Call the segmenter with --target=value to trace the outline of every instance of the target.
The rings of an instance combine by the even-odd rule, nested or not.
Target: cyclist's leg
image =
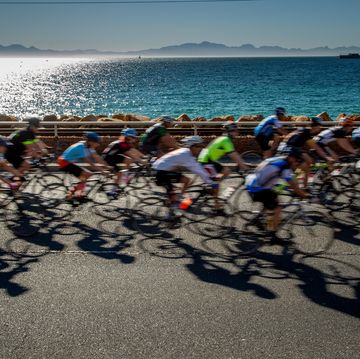
[[[67,199],[71,199],[75,196],[78,197],[82,197],[85,189],[86,183],[86,182],[90,176],[91,177],[92,173],[86,169],[79,166],[73,163],[71,163],[61,169],[63,171],[73,175],[74,176],[80,180],[80,182],[71,188],[70,189],[67,194]]]
[[[303,184],[304,188],[307,188],[308,184],[308,180],[311,168],[314,162],[312,158],[309,154],[305,153],[302,154],[304,161],[300,166],[299,168],[304,172],[304,177]]]
[[[271,149],[270,147],[271,155],[272,157],[276,152],[281,140],[280,136],[277,134],[273,134],[270,139],[271,143]]]
[[[265,134],[260,133],[260,134],[255,137],[255,138],[261,149],[263,153],[263,158],[268,158],[272,156],[272,151],[270,146],[269,144],[271,137],[263,135]]]

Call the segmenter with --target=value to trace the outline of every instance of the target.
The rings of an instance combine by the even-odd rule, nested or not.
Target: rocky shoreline
[[[100,122],[98,123],[105,122],[146,122],[157,121],[157,118],[152,118],[141,114],[125,113],[117,113],[119,114],[107,115],[98,115],[90,114],[83,117],[72,115],[64,115],[60,116],[53,114],[43,116],[43,121],[48,122]],[[175,126],[181,127],[181,122],[202,122],[209,121],[214,122],[221,121],[252,122],[259,122],[266,117],[262,115],[242,115],[237,118],[232,115],[227,115],[215,117],[208,119],[204,117],[200,117],[190,118],[187,114],[183,113],[177,117]],[[360,121],[360,114],[352,114],[348,115],[344,113],[339,114],[335,119],[331,118],[327,112],[323,112],[315,116],[321,117],[325,121],[337,121],[342,118],[349,117],[356,121]],[[286,117],[285,121],[292,122],[305,122],[310,121],[310,117],[302,115],[291,115]],[[8,115],[0,115],[0,122],[19,122],[19,120],[16,116]],[[183,126],[187,126],[185,123]]]

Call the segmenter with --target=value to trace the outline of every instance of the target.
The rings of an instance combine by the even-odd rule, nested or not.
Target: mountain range
[[[360,47],[355,46],[330,48],[326,46],[308,49],[294,48],[286,48],[278,46],[263,46],[257,47],[251,44],[246,44],[239,46],[229,46],[205,41],[200,43],[187,43],[162,47],[157,49],[151,49],[125,52],[103,51],[99,51],[94,49],[80,50],[45,50],[16,44],[7,46],[0,45],[0,57],[20,56],[39,57],[47,56],[51,57],[62,56],[144,56],[155,57],[159,56],[172,57],[180,57],[184,56],[195,57],[265,57],[288,56],[337,56],[341,54],[356,53],[360,53]]]

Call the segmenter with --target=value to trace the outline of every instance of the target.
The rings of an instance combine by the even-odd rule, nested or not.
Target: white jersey
[[[152,167],[156,170],[160,171],[179,172],[185,169],[191,172],[196,175],[200,176],[203,181],[208,184],[212,184],[214,183],[209,176],[208,172],[197,162],[195,157],[192,154],[189,148],[181,148],[170,152],[161,157],[155,161]]]

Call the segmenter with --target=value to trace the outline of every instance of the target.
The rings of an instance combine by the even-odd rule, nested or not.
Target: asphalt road
[[[334,213],[335,242],[326,254],[311,258],[295,254],[291,246],[262,246],[254,256],[244,258],[236,245],[229,246],[227,238],[209,238],[186,221],[178,228],[157,239],[149,239],[137,233],[132,227],[130,207],[120,200],[112,205],[100,206],[89,204],[70,210],[70,215],[64,219],[50,219],[51,215],[39,216],[40,231],[32,238],[18,238],[6,225],[4,221],[0,221],[0,305],[1,315],[0,358],[263,358],[337,358],[360,359],[360,225],[345,212]],[[139,191],[140,204],[145,194]]]

